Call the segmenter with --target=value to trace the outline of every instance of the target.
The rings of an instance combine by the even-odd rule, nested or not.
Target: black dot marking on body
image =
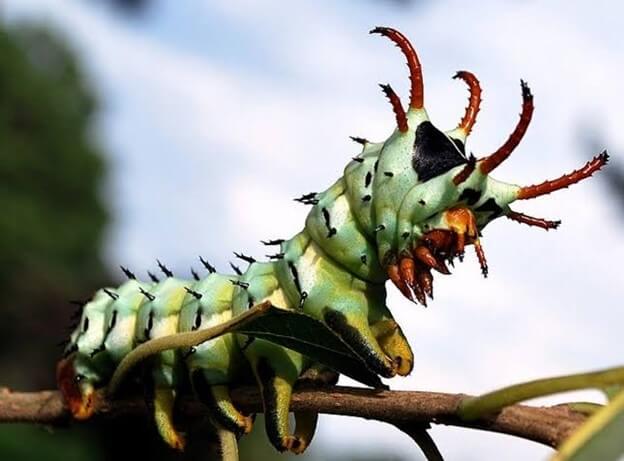
[[[150,334],[153,327],[154,315],[153,311],[150,311],[148,316],[148,320],[146,328],[144,330],[144,336],[146,340],[150,340]]]
[[[195,268],[191,268],[190,270],[193,278],[195,281],[199,281],[200,279],[199,275],[198,274],[194,269]]]
[[[298,271],[294,263],[289,261],[288,266],[290,271],[296,288],[299,293],[302,293],[302,288],[301,288],[299,276]]]
[[[462,192],[458,200],[463,201],[465,200],[468,205],[471,206],[475,204],[480,200],[481,196],[481,192],[477,190],[470,188],[465,188]]]
[[[420,124],[416,130],[412,160],[412,165],[418,176],[418,181],[423,182],[440,175],[459,165],[467,163],[467,159],[457,147],[444,133],[439,130],[429,121],[425,121]]]
[[[200,307],[196,312],[195,318],[194,321],[194,325],[192,326],[192,330],[196,330],[200,328],[202,321],[202,310]]]
[[[474,210],[480,212],[491,212],[490,219],[494,219],[499,216],[503,214],[503,210],[496,202],[493,198],[489,198],[487,201]]]
[[[250,264],[252,264],[256,262],[256,259],[250,256],[248,256],[242,253],[233,252],[234,255],[238,258]]]
[[[425,200],[421,199],[417,202],[421,205],[424,206],[426,206],[426,204]]]
[[[113,300],[117,300],[119,297],[120,296],[116,293],[115,293],[108,289],[104,288],[103,291]]]
[[[363,163],[364,161],[364,159],[357,157],[353,157],[352,160],[358,163]]]
[[[374,173],[376,173],[378,168],[379,163],[379,159],[377,159],[374,164],[373,169]]]
[[[275,239],[266,241],[261,240],[261,243],[266,246],[280,245],[286,241],[283,239]]]
[[[89,327],[89,318],[87,317],[85,317],[83,321],[82,329],[83,333],[86,333]]]
[[[106,334],[110,333],[116,325],[117,320],[118,312],[117,310],[113,310],[111,320]]]
[[[379,224],[381,225],[376,226],[373,232],[376,233],[383,231],[386,228],[384,224]]]
[[[430,225],[428,224],[424,224],[423,227],[425,230],[426,230],[430,228]]]
[[[167,277],[173,277],[174,274],[173,274],[171,270],[170,270],[162,263],[157,259],[157,264],[162,273]]]
[[[304,305],[305,302],[308,296],[308,293],[304,291],[302,291],[299,303],[299,309],[303,309]]]
[[[336,228],[332,227],[331,225],[330,218],[330,214],[327,208],[323,207],[322,209],[322,213],[324,218],[325,224],[328,230],[328,233],[327,238],[331,238],[332,236],[336,235],[337,231]]]
[[[392,178],[394,175],[394,173],[389,171],[385,171],[387,172],[384,172],[384,176],[389,177],[387,178]]]
[[[251,309],[255,304],[255,303],[254,299],[250,296],[248,298],[248,309]]]
[[[364,202],[370,202],[372,200],[372,196],[369,194],[368,194],[364,196],[363,195],[362,200]]]
[[[213,266],[206,260],[201,256],[199,256],[199,259],[201,263],[208,272],[211,273],[211,274],[216,272],[216,270],[214,266]]]
[[[160,281],[152,272],[148,271],[147,273],[150,279],[153,283],[159,283]]]
[[[367,263],[367,256],[368,255],[364,254],[360,256],[360,260],[362,263],[362,264],[366,265]]]
[[[410,235],[411,234],[407,231],[405,232],[403,232],[402,235],[401,235],[404,240],[408,238]]]
[[[141,287],[142,288],[139,288],[140,293],[144,295],[149,301],[153,301],[155,300],[155,296],[145,290]]]
[[[230,265],[233,271],[238,275],[242,275],[242,272],[239,267],[235,265],[231,262],[230,261]]]
[[[121,269],[124,274],[127,278],[132,280],[136,280],[136,277],[134,273],[133,273],[127,268],[123,266],[120,266]]]
[[[371,172],[370,171],[366,173],[364,186],[367,188],[371,185],[372,179],[373,177]]]

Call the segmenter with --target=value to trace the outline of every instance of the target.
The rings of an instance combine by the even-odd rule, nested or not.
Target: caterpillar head
[[[108,289],[102,289],[97,291],[93,299],[85,304],[82,310],[80,321],[73,332],[63,358],[57,365],[56,372],[57,383],[67,405],[74,418],[82,420],[87,419],[92,415],[94,410],[93,401],[95,394],[95,389],[103,383],[102,376],[106,376],[110,369],[110,364],[106,355],[101,353],[105,330],[104,324],[106,308],[117,299],[117,295]]]
[[[406,111],[397,95],[389,85],[382,85],[382,89],[391,103],[398,128],[384,144],[380,154],[378,168],[386,174],[375,181],[375,212],[377,228],[376,236],[380,259],[385,266],[389,277],[405,296],[426,305],[426,297],[433,295],[431,269],[448,274],[447,262],[463,258],[464,246],[474,245],[484,276],[488,270],[485,255],[480,242],[481,230],[497,217],[505,216],[515,221],[548,229],[556,228],[560,222],[531,217],[512,210],[509,205],[514,201],[535,198],[566,187],[589,177],[607,163],[608,157],[606,151],[599,154],[581,168],[554,180],[524,187],[495,180],[490,174],[511,154],[523,137],[533,114],[533,96],[527,84],[521,80],[522,109],[518,123],[508,139],[493,153],[477,158],[472,155],[466,155],[465,142],[475,123],[481,100],[481,89],[477,79],[471,72],[461,71],[454,76],[467,83],[470,91],[469,104],[458,126],[452,130],[441,131],[430,122],[424,106],[423,80],[420,63],[415,50],[405,36],[392,28],[378,27],[370,32],[380,34],[392,40],[405,55],[410,72],[411,89],[409,107]]]

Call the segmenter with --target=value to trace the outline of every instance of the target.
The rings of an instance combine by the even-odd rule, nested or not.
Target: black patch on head
[[[477,208],[476,207],[475,211],[480,212],[492,212],[490,219],[494,219],[498,217],[503,213],[503,209],[499,206],[493,198],[489,198],[487,201]]]
[[[466,200],[467,204],[471,206],[478,202],[481,196],[481,192],[474,189],[468,188],[466,188],[462,193],[459,198],[459,202],[460,201]]]
[[[453,142],[461,152],[461,153],[465,155],[465,147],[464,143],[460,140],[459,139],[451,138],[451,139]]]
[[[371,348],[367,341],[357,328],[349,324],[345,315],[341,312],[325,307],[323,310],[323,319],[329,328],[341,337],[341,339],[349,345],[365,362],[372,371],[384,377],[392,377],[392,370],[379,357]]]
[[[419,181],[425,181],[444,173],[457,166],[467,163],[467,159],[460,152],[454,143],[442,132],[433,126],[432,122],[425,121],[420,124],[416,130],[412,163],[414,169],[418,175]]]

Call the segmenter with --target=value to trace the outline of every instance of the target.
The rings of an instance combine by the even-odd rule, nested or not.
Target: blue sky
[[[467,7],[464,1],[422,2],[411,8],[392,6],[392,2],[211,0],[188,2],[158,1],[139,22],[115,14],[97,1],[5,0],[1,10],[8,19],[46,20],[64,34],[82,58],[104,105],[94,134],[110,157],[111,172],[105,192],[116,216],[107,243],[106,258],[112,268],[121,263],[138,272],[154,268],[157,256],[186,276],[200,253],[225,269],[235,250],[262,257],[265,252],[258,240],[291,236],[301,228],[307,210],[290,199],[306,192],[321,190],[334,181],[357,148],[347,137],[354,134],[381,141],[393,130],[393,116],[376,83],[388,82],[407,99],[407,71],[402,56],[387,40],[367,35],[374,25],[389,25],[404,31],[417,47],[424,69],[426,106],[433,122],[445,129],[456,125],[467,102],[467,90],[451,77],[460,68],[475,72],[484,88],[482,109],[467,148],[478,155],[492,152],[509,136],[520,111],[520,77],[528,81],[535,95],[535,116],[522,144],[495,175],[503,180],[527,185],[571,171],[595,154],[582,142],[587,128],[597,129],[617,164],[622,165],[624,87],[621,83],[624,54],[618,33],[624,8],[613,2],[482,1]],[[520,204],[519,211],[564,221],[559,230],[548,233],[502,220],[488,227],[482,240],[490,263],[490,278],[482,279],[473,254],[450,277],[436,278],[436,301],[426,310],[409,304],[391,287],[388,302],[415,349],[416,365],[412,377],[390,381],[392,388],[477,393],[526,379],[622,364],[620,326],[624,320],[619,301],[624,243],[617,211],[622,208],[608,200],[608,188],[597,178],[547,198]],[[323,416],[313,450],[319,453],[384,451],[412,457],[415,449],[405,435],[378,423]],[[499,435],[436,426],[432,432],[448,459],[501,459],[544,459],[550,451],[537,445]],[[581,397],[600,398],[596,392]]]

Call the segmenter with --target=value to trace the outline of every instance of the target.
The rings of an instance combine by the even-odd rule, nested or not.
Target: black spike
[[[236,280],[230,280],[233,285],[238,286],[246,290],[247,289],[249,288],[249,283],[243,282]]]
[[[300,202],[300,203],[308,205],[314,205],[318,203],[320,201],[316,198],[317,194],[318,193],[312,192],[311,193],[305,194],[298,198],[295,198],[294,201]]]
[[[261,243],[264,245],[269,246],[276,245],[280,245],[286,241],[283,239],[273,239],[275,240],[271,240],[265,241],[261,240]]]
[[[256,262],[256,259],[250,256],[245,255],[241,253],[233,252],[234,255],[238,258],[250,264],[252,264]]]
[[[392,172],[387,171],[385,172],[384,173],[385,176],[390,178],[394,176],[394,173]]]
[[[202,256],[199,256],[200,261],[205,268],[209,273],[215,273],[216,271],[215,267],[211,265],[208,261],[204,260]]]
[[[370,142],[366,139],[361,137],[351,136],[350,135],[350,139],[355,142],[362,145],[365,145]]]
[[[194,269],[195,268],[191,268],[190,270],[193,278],[194,278],[195,281],[199,281],[200,279],[199,275],[198,274]]]
[[[242,272],[239,267],[234,264],[231,262],[230,261],[230,265],[233,271],[238,275],[242,275]]]
[[[103,290],[111,299],[116,300],[119,298],[119,295],[106,288],[103,289]]]
[[[184,287],[185,290],[195,298],[198,300],[202,298],[203,296],[202,294],[188,287]]]
[[[358,163],[363,163],[364,161],[364,159],[359,157],[352,157],[352,160]]]
[[[69,303],[73,305],[77,306],[81,308],[89,302],[85,300],[70,300]]]
[[[322,212],[328,232],[327,238],[331,238],[332,236],[336,235],[337,231],[337,229],[331,226],[330,218],[330,214],[327,208],[322,208]]]
[[[150,293],[146,291],[141,287],[139,290],[149,301],[153,301],[155,300],[155,296]]]
[[[157,263],[159,268],[163,273],[166,277],[173,277],[174,275],[168,268],[157,259]]]
[[[148,271],[147,272],[147,273],[150,279],[153,283],[159,283],[160,281],[152,272]]]
[[[268,255],[264,255],[267,257],[272,260],[280,260],[284,258],[285,254],[286,253],[276,253],[278,254]]]
[[[123,266],[120,266],[121,269],[124,274],[127,278],[132,280],[136,280],[136,277],[134,273],[129,270],[129,269]]]

